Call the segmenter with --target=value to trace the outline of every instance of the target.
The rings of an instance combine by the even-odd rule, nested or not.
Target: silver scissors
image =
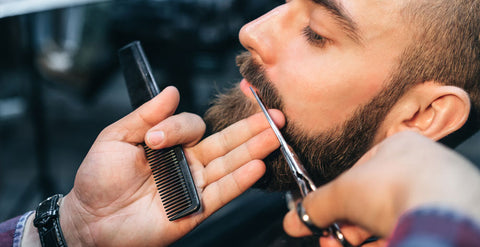
[[[252,87],[249,88],[251,90],[274,132],[280,143],[280,149],[287,162],[288,165],[295,178],[300,190],[302,197],[304,197],[309,193],[315,191],[317,188],[301,162],[291,147],[286,141],[272,119],[261,99]],[[297,211],[302,221],[314,234],[322,236],[327,236],[331,234],[341,243],[343,247],[354,247],[345,238],[338,225],[335,223],[325,229],[316,227],[311,221],[300,202],[297,207]],[[361,244],[364,244],[376,240],[372,238]]]

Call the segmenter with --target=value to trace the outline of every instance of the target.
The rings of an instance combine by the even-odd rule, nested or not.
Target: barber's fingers
[[[158,149],[172,146],[182,144],[187,147],[195,144],[203,137],[206,127],[204,121],[197,115],[190,113],[180,113],[180,114],[171,116],[159,123],[148,131],[145,140],[146,144],[153,149]]]
[[[283,222],[283,227],[286,233],[291,236],[294,237],[302,237],[312,235],[312,232],[303,224],[298,215],[296,211],[297,210],[290,210],[285,216]]]
[[[337,220],[336,214],[340,211],[343,211],[341,203],[338,199],[338,195],[335,195],[330,187],[330,183],[319,188],[314,192],[310,193],[307,197],[304,198],[302,204],[313,223],[320,228],[326,228]],[[287,234],[294,237],[301,237],[311,235],[311,231],[303,224],[298,215],[296,209],[293,209],[288,212],[284,218],[283,227]]]
[[[386,196],[379,190],[375,190],[376,185],[375,181],[371,177],[364,173],[363,165],[352,168],[338,177],[334,180],[320,187],[315,191],[307,195],[303,200],[302,204],[311,220],[317,227],[326,228],[335,222],[347,221],[351,223],[362,227],[367,230],[371,230],[366,222],[386,220],[381,217],[388,217],[388,209],[391,208],[391,203],[376,199],[376,197],[381,197]],[[301,234],[307,234],[303,227],[297,227],[301,223],[299,218],[295,211],[291,211],[286,216],[284,220],[284,227],[287,233],[293,236],[301,236]],[[371,220],[379,216],[382,219]]]
[[[263,113],[258,113],[239,121],[221,131],[210,136],[195,146],[195,153],[198,154],[198,159],[205,165],[209,163],[214,159],[224,155],[241,145],[251,138],[270,127]],[[277,126],[281,127],[284,125],[285,121],[283,114],[277,110],[269,110],[269,112],[277,125]]]
[[[326,228],[332,225],[334,222],[338,224],[345,239],[354,246],[385,246],[382,241],[376,241],[367,245],[361,245],[374,234],[358,226],[342,222],[342,220],[346,218],[350,219],[350,217],[345,217],[352,209],[345,206],[345,204],[338,201],[334,203],[327,203],[327,200],[332,200],[332,197],[326,195],[327,191],[318,191],[318,190],[308,196],[311,198],[306,198],[303,203],[305,210],[315,225],[320,228]],[[284,217],[284,228],[287,233],[288,234],[294,237],[300,237],[312,235],[312,233],[304,224],[299,217],[296,210],[292,210]],[[342,246],[338,240],[332,235],[320,238],[320,246],[338,247]],[[355,205],[351,199],[350,203]],[[321,204],[318,200],[322,200]],[[344,199],[344,201],[349,201]]]
[[[359,236],[359,234],[358,233],[353,235],[348,231],[343,232],[345,231],[342,228],[342,232],[346,238],[349,243],[354,246],[369,247],[386,247],[388,242],[384,239],[380,239],[373,241],[368,241],[367,243],[363,243],[370,237],[370,235],[366,235],[360,238],[356,238],[352,236]],[[320,246],[323,247],[342,247],[342,245],[339,240],[334,237],[334,236],[331,235],[327,237],[321,237],[320,240]]]
[[[252,160],[262,160],[279,147],[279,143],[272,129],[266,129],[226,154],[225,155],[215,159],[206,166],[204,173],[206,184],[209,184],[234,171],[241,166]]]
[[[233,172],[210,184],[205,188],[202,194],[202,198],[204,213],[203,217],[205,218],[241,194],[253,185],[258,179],[262,177],[265,171],[265,166],[263,162],[259,160],[253,160],[242,166]]]
[[[358,246],[363,243],[368,239],[372,237],[372,234],[360,227],[351,224],[337,223],[340,227],[342,233],[347,241],[354,246]],[[308,236],[312,234],[308,228],[301,222],[297,215],[296,210],[288,212],[284,220],[284,227],[291,236],[298,237]],[[342,246],[338,239],[332,235],[327,235],[329,236],[319,238],[320,246],[331,247],[342,247]],[[386,246],[384,239],[380,239],[373,242],[367,244],[360,245],[365,247],[373,247]]]
[[[342,233],[347,241],[353,246],[372,247],[385,247],[386,245],[384,239],[377,239],[373,241],[366,241],[373,237],[371,233],[360,227],[355,225],[340,222],[336,224],[338,224],[340,228]],[[337,246],[341,247],[339,240],[332,235],[328,237],[322,237],[320,240],[320,246],[324,247]]]
[[[312,235],[312,233],[300,220],[297,215],[296,210],[291,210],[293,211],[288,212],[284,220],[284,228],[288,234],[294,237],[302,237]],[[369,232],[359,227],[353,225],[345,224],[339,224],[342,233],[345,239],[354,246],[358,246],[366,240],[372,236]],[[333,235],[329,235],[324,237],[320,237],[320,246],[331,247],[342,247],[342,246],[338,239]],[[385,246],[383,245],[376,245],[373,244],[369,245],[361,245],[364,246]]]
[[[170,116],[174,113],[178,105],[180,98],[178,90],[174,87],[171,86],[166,88],[158,95],[151,100],[147,102],[134,111],[123,118],[104,129],[99,137],[102,140],[115,140],[133,143],[140,143],[144,142],[144,138],[147,131],[152,127],[161,121]]]

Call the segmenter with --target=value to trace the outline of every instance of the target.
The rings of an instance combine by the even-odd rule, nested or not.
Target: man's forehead
[[[402,10],[410,0],[391,0],[387,1],[383,0],[308,0],[327,11],[336,19],[342,29],[344,29],[348,36],[357,41],[366,41],[379,32],[383,32],[387,30],[398,29],[402,22],[400,18],[401,9]]]
[[[356,23],[358,15],[362,15],[357,11],[361,11],[373,17],[384,16],[387,14],[396,14],[401,9],[406,6],[407,3],[412,2],[409,0],[391,0],[387,1],[383,0],[306,0],[312,2],[317,5],[324,8],[331,13],[336,15],[340,15],[346,18],[350,19]]]
[[[321,6],[327,10],[332,14],[335,16],[342,18],[348,19],[348,21],[352,21],[350,16],[342,4],[342,3],[336,0],[311,0],[311,1],[320,6]]]

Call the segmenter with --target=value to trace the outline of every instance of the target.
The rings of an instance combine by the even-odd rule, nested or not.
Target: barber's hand
[[[337,221],[348,222],[367,230],[359,232],[359,228],[346,228],[342,230],[349,242],[356,246],[361,243],[371,234],[381,237],[387,237],[391,235],[400,216],[409,210],[431,205],[451,208],[470,216],[480,222],[480,211],[478,207],[480,203],[480,171],[469,162],[451,150],[420,135],[410,132],[403,132],[387,139],[364,156],[356,165],[333,181],[307,196],[302,204],[317,227],[326,227]],[[312,233],[301,223],[296,213],[292,211],[285,216],[284,227],[287,233],[293,236],[304,236]],[[341,246],[333,238],[321,238],[323,246]]]
[[[205,131],[205,124],[201,118],[192,114],[173,115],[179,100],[178,90],[170,86],[156,97],[119,121],[106,128],[96,140],[77,173],[73,189],[64,199],[60,213],[61,225],[69,246],[165,246],[179,239],[214,212],[250,187],[264,174],[265,166],[261,160],[278,147],[278,141],[261,114],[254,115],[235,124],[221,132],[215,134],[198,143]],[[153,149],[165,148],[177,144],[184,144],[184,150],[201,199],[203,210],[190,216],[171,222],[167,218],[143,150],[140,144],[145,141]],[[284,124],[283,115],[278,111],[271,111],[280,127]]]

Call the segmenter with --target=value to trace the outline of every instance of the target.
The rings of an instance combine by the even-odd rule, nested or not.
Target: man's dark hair
[[[399,66],[392,75],[392,83],[398,84],[396,90],[398,94],[394,93],[399,97],[412,87],[422,82],[433,81],[446,85],[456,86],[465,90],[471,99],[472,107],[468,121],[460,130],[446,137],[442,142],[452,147],[457,145],[472,135],[479,129],[480,109],[480,1],[476,0],[411,0],[403,10],[402,15],[412,37],[405,37],[410,43],[405,50],[400,59]]]

